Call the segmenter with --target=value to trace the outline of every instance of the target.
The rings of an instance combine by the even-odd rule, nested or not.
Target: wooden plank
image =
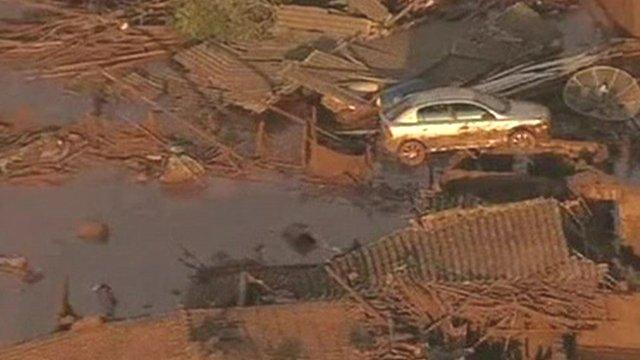
[[[390,18],[391,15],[386,6],[385,6],[378,0],[348,0],[347,2],[349,9],[361,14],[372,20],[379,22],[383,22]]]

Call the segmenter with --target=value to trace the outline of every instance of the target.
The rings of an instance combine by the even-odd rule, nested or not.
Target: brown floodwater
[[[45,278],[36,284],[26,285],[7,275],[0,274],[0,345],[40,336],[53,330],[61,298],[63,280],[69,278],[71,304],[80,315],[92,315],[101,310],[92,287],[99,283],[109,283],[119,301],[115,316],[126,317],[169,311],[176,308],[181,298],[176,292],[189,286],[189,270],[178,261],[184,246],[205,262],[219,250],[237,258],[252,256],[255,246],[265,245],[264,259],[270,264],[287,264],[320,261],[332,254],[324,250],[316,250],[304,257],[288,245],[280,233],[293,223],[303,223],[330,246],[349,247],[356,238],[366,243],[407,223],[397,212],[382,211],[371,207],[366,201],[357,205],[325,190],[322,197],[308,197],[308,186],[292,181],[273,183],[212,179],[202,193],[187,197],[170,195],[158,186],[136,184],[130,181],[130,176],[115,171],[103,171],[84,175],[76,180],[58,187],[0,187],[0,254],[17,254],[26,256],[34,267],[42,269]],[[94,102],[90,94],[71,95],[54,81],[26,81],[22,76],[0,67],[0,118],[28,117],[42,124],[61,124],[76,120],[93,109]],[[422,52],[432,54],[434,45],[422,44],[422,38],[441,43],[442,49],[448,49],[450,36],[439,37],[425,27],[408,34],[399,54],[407,59],[391,63],[404,68],[412,60],[423,60]],[[74,226],[83,219],[99,220],[110,227],[110,240],[104,244],[82,242],[74,237]],[[567,47],[583,47],[596,36],[578,36],[576,23],[587,29],[595,29],[589,16],[574,15],[562,29]],[[105,107],[106,116],[136,119],[146,114],[146,108],[122,101]],[[17,17],[20,12],[13,1],[0,1],[0,17]],[[462,31],[451,24],[436,24],[437,34],[455,34]],[[402,179],[426,179],[419,173],[403,171],[393,174]],[[421,46],[415,48],[416,40],[420,40]]]
[[[71,302],[78,315],[98,314],[101,310],[96,294],[91,289],[95,284],[108,283],[118,299],[116,317],[129,317],[174,310],[182,297],[175,293],[189,287],[188,269],[178,261],[184,247],[206,262],[217,252],[224,252],[235,258],[244,258],[253,255],[255,246],[265,245],[264,260],[275,265],[322,261],[333,254],[321,248],[303,257],[288,245],[280,233],[292,223],[304,223],[329,246],[349,247],[357,237],[360,243],[375,239],[406,223],[400,216],[341,198],[317,187],[288,180],[275,183],[212,179],[204,191],[186,196],[168,192],[157,185],[137,184],[131,181],[131,175],[107,170],[90,173],[58,187],[18,187],[0,186],[0,254],[17,254],[26,256],[34,267],[42,269],[45,279],[29,286],[8,275],[0,274],[0,346],[46,334],[54,329],[65,277],[69,277]],[[25,121],[42,125],[63,124],[79,119],[93,108],[91,93],[70,94],[54,81],[28,81],[19,74],[0,67],[0,119]],[[75,238],[75,226],[84,219],[101,221],[109,226],[110,240],[105,244],[83,242]],[[116,101],[105,105],[105,117],[139,119],[146,115],[147,108],[124,101]]]
[[[311,201],[302,195],[304,185],[248,182],[215,178],[201,194],[185,198],[170,196],[158,186],[136,184],[129,181],[127,175],[111,172],[90,174],[63,186],[38,188],[26,187],[0,187],[0,253],[16,253],[28,257],[34,267],[41,268],[45,279],[35,284],[24,286],[10,276],[0,275],[0,345],[47,333],[55,327],[55,316],[61,302],[62,282],[69,276],[72,305],[79,314],[88,315],[101,311],[91,286],[102,282],[110,284],[119,302],[116,316],[123,317],[168,311],[177,307],[180,297],[172,293],[188,287],[188,270],[178,260],[184,246],[205,261],[218,251],[223,251],[236,258],[251,256],[254,246],[265,244],[265,260],[270,263],[289,264],[322,260],[332,254],[320,249],[303,258],[281,238],[281,231],[294,222],[305,223],[331,246],[348,247],[354,239],[371,240],[383,235],[404,223],[400,216],[385,213],[373,214],[344,200],[327,196]],[[109,242],[105,244],[86,243],[74,238],[74,224],[85,218],[97,219],[109,225],[111,233]]]

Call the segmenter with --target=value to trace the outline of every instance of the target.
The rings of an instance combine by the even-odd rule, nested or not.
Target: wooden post
[[[265,160],[267,156],[266,141],[266,131],[265,133],[266,122],[264,119],[260,119],[258,125],[256,137],[256,156],[261,159]]]
[[[247,287],[247,274],[244,270],[240,273],[240,277],[238,287],[238,293],[237,306],[242,307],[246,305]]]

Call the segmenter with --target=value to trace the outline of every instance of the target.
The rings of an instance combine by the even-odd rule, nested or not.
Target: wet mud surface
[[[100,305],[92,286],[102,283],[110,284],[118,301],[116,318],[171,311],[179,304],[180,294],[188,284],[188,269],[178,261],[184,247],[206,261],[220,250],[235,258],[244,258],[260,245],[264,245],[263,256],[266,263],[287,264],[319,261],[333,254],[321,248],[302,256],[282,238],[282,231],[293,223],[302,223],[333,247],[349,247],[357,237],[361,242],[379,237],[399,226],[403,221],[399,216],[388,213],[370,213],[348,201],[330,196],[318,198],[316,189],[312,199],[301,195],[306,192],[297,184],[271,184],[225,180],[212,180],[203,192],[191,197],[169,194],[160,187],[133,184],[123,175],[111,172],[91,174],[59,187],[0,187],[0,246],[3,252],[23,254],[33,266],[42,270],[45,278],[36,284],[26,285],[7,275],[0,275],[0,315],[4,320],[0,325],[0,343],[6,344],[50,332],[55,326],[55,317],[61,303],[62,287],[65,277],[69,276],[70,300],[78,314],[100,313]],[[76,238],[75,229],[76,223],[88,217],[102,221],[110,227],[109,241],[105,243],[84,242]]]
[[[85,129],[86,138],[117,138],[120,142],[89,146],[97,157],[114,161],[78,163],[71,176],[55,186],[27,186],[0,181],[0,259],[28,259],[28,271],[42,276],[30,282],[0,270],[0,347],[47,334],[54,331],[66,294],[76,316],[104,315],[111,320],[167,313],[183,306],[191,308],[282,303],[320,294],[326,278],[323,262],[346,249],[354,250],[407,224],[407,219],[455,207],[462,208],[543,197],[565,200],[573,197],[567,179],[579,172],[572,161],[540,155],[514,159],[513,154],[484,156],[450,167],[451,154],[434,154],[429,163],[410,169],[374,150],[363,140],[357,151],[335,150],[315,129],[315,105],[303,103],[313,107],[312,122],[284,120],[282,128],[264,127],[266,155],[246,149],[234,174],[210,169],[205,155],[191,150],[201,144],[179,142],[173,135],[148,130],[143,119],[152,119],[150,108],[121,98],[104,100],[94,88],[65,88],[53,81],[26,81],[25,77],[0,67],[0,136],[3,124],[41,128],[52,125],[73,129],[86,118],[100,118],[124,133]],[[493,66],[495,52],[472,67],[463,55],[440,68],[436,63],[452,56],[451,42],[466,35],[471,21],[464,23],[436,20],[353,49],[357,55],[393,47],[398,51],[375,56],[369,66],[397,79],[427,77],[433,84],[470,81]],[[603,20],[589,5],[569,15],[544,20],[558,29],[566,52],[593,46],[603,39]],[[573,115],[563,124],[566,109],[554,92],[553,98],[539,101],[553,108],[557,130],[575,140],[600,141],[612,129],[585,131],[593,122]],[[608,165],[621,180],[638,183],[638,143],[607,139],[607,144],[622,144]],[[214,134],[231,144],[233,151],[253,147],[253,122],[235,122],[227,131]],[[57,138],[49,137],[35,143],[35,159],[47,166],[47,151]],[[177,180],[199,180],[194,188],[166,187],[167,174],[175,167]],[[0,2],[0,16],[18,17],[20,11]],[[223,145],[213,157],[237,165]],[[164,119],[166,112],[153,107],[161,121],[178,123],[182,115]],[[468,293],[486,292],[481,287],[469,286]],[[291,293],[278,293],[273,285],[280,285]],[[613,229],[613,219],[599,228]],[[636,211],[627,215],[637,222]],[[286,108],[296,114],[294,105]]]

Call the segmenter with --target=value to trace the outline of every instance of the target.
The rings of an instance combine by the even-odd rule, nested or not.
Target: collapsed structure
[[[568,332],[594,328],[609,316],[604,301],[616,284],[608,280],[607,268],[571,254],[564,234],[562,206],[555,200],[538,199],[511,204],[441,212],[418,218],[407,228],[336,257],[325,264],[275,267],[253,264],[206,268],[196,274],[195,286],[187,296],[186,305],[193,307],[165,318],[87,326],[87,319],[74,324],[69,333],[4,350],[0,356],[25,359],[61,351],[61,344],[85,343],[92,337],[90,350],[107,357],[112,348],[99,348],[105,341],[111,343],[125,334],[151,333],[142,343],[160,341],[167,337],[166,345],[154,349],[159,358],[197,359],[201,358],[250,359],[280,351],[284,347],[314,359],[379,359],[400,354],[408,359],[425,359],[432,346],[445,346],[451,350],[478,351],[488,342],[523,342],[526,357],[533,358],[541,346],[560,353],[556,340]],[[114,346],[127,351],[143,351],[129,334],[127,342]],[[216,310],[199,310],[208,303],[227,308]],[[424,341],[437,333],[445,337],[439,342]],[[332,340],[317,336],[319,329],[325,329]],[[326,339],[322,346],[316,343],[319,338]]]
[[[366,130],[375,125],[375,94],[388,84],[416,77],[427,77],[433,87],[443,84],[474,85],[477,89],[496,94],[521,94],[562,79],[579,70],[608,60],[639,55],[637,40],[616,41],[572,57],[546,58],[560,49],[559,32],[522,1],[481,22],[473,11],[465,21],[470,29],[452,31],[445,21],[425,27],[394,28],[403,16],[433,9],[434,1],[399,1],[387,8],[376,0],[350,0],[346,9],[327,9],[287,4],[276,8],[275,36],[262,42],[207,41],[186,45],[164,27],[130,26],[127,14],[93,15],[97,25],[84,26],[80,10],[59,13],[62,21],[80,25],[58,27],[63,37],[29,37],[29,33],[50,30],[50,24],[1,29],[0,53],[7,60],[20,60],[27,52],[45,60],[33,74],[59,78],[102,77],[118,95],[138,97],[199,139],[184,143],[148,123],[116,124],[93,119],[66,127],[21,133],[8,127],[0,140],[0,179],[11,182],[73,173],[85,160],[120,161],[141,175],[172,183],[201,177],[209,171],[231,176],[241,175],[250,157],[274,166],[293,168],[333,178],[359,179],[370,165],[369,152],[343,154],[330,147],[331,142],[349,142],[319,124],[330,118],[339,129]],[[490,350],[497,343],[499,356],[515,349],[534,359],[541,350],[562,354],[561,337],[584,331],[594,331],[611,316],[606,304],[619,288],[606,267],[582,256],[570,247],[566,229],[570,205],[552,199],[535,199],[516,203],[449,210],[418,216],[404,229],[336,256],[323,265],[267,266],[257,263],[198,269],[185,299],[186,309],[161,318],[109,323],[87,320],[75,323],[68,332],[0,351],[0,359],[68,358],[135,356],[174,359],[297,359],[429,359],[439,350],[455,356]],[[240,156],[237,146],[226,146],[215,128],[217,116],[235,124],[246,118],[256,120],[255,147]],[[100,51],[85,62],[75,62],[70,44],[82,36],[97,44],[108,37],[117,57],[111,61]],[[270,129],[275,115],[293,123],[295,136]],[[167,1],[154,1],[148,10],[161,24],[166,17]],[[170,62],[162,67],[139,68],[138,62],[159,58]],[[584,144],[568,143],[558,144],[574,153],[584,151]],[[436,29],[441,35],[419,42],[421,32]],[[636,197],[626,196],[626,218],[636,218],[630,205]],[[548,59],[542,64],[519,64],[522,59]],[[196,108],[208,114],[203,122],[192,109]],[[497,5],[497,1],[486,1],[487,9]],[[586,151],[604,153],[596,145]],[[629,239],[636,234],[627,226]],[[575,177],[572,189],[580,189]],[[202,309],[212,305],[223,309]]]
[[[447,210],[418,218],[408,227],[383,238],[335,257],[325,264],[297,266],[267,266],[256,264],[242,266],[203,268],[195,274],[194,283],[186,297],[186,305],[197,308],[211,302],[217,306],[250,306],[269,304],[346,301],[368,315],[365,326],[380,339],[391,337],[369,350],[365,358],[378,359],[399,346],[421,353],[425,352],[423,338],[437,332],[443,332],[448,341],[457,336],[463,347],[477,348],[487,341],[503,342],[516,336],[521,341],[528,342],[530,356],[541,347],[552,348],[556,339],[569,332],[593,328],[608,317],[603,301],[609,292],[617,286],[608,275],[606,265],[599,265],[571,251],[565,233],[565,210],[557,200],[535,199],[516,203],[468,209]],[[543,332],[548,338],[544,342],[532,335]],[[380,324],[391,324],[391,329],[381,330]],[[465,332],[461,334],[460,321],[464,324]]]

